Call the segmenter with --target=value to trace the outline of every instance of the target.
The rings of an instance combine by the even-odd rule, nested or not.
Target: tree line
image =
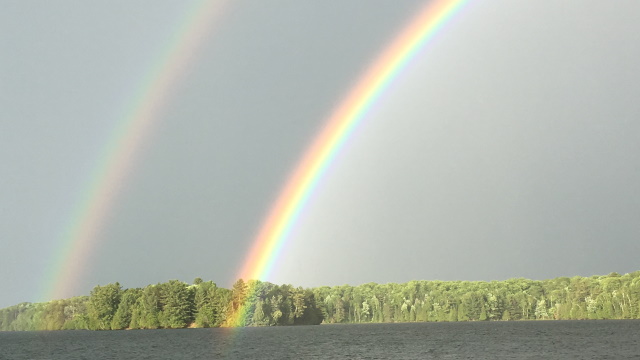
[[[205,282],[198,278],[191,284],[175,280],[140,288],[124,289],[117,283],[94,287],[89,296],[77,297],[43,303],[23,303],[0,310],[0,331],[80,329],[103,330],[238,326],[261,326],[306,325],[325,323],[355,323],[534,320],[606,319],[640,319],[640,270],[624,275],[614,273],[604,276],[580,277],[563,277],[546,280],[511,279],[503,281],[412,281],[402,284],[382,284],[370,283],[357,286],[325,286],[307,289],[252,280],[246,282],[240,279],[229,289],[219,287],[212,281]]]
[[[177,328],[196,327],[297,325],[318,324],[322,322],[322,314],[317,305],[312,291],[287,285],[277,285],[267,282],[238,280],[231,289],[219,287],[213,282],[195,278],[193,285],[175,280],[139,288],[123,289],[119,283],[97,286],[91,290],[90,295],[41,303],[23,303],[0,310],[0,330],[5,331],[36,330],[73,330],[78,329],[101,330]],[[228,320],[241,308],[249,314],[241,319],[234,318],[233,325]]]
[[[539,281],[520,278],[501,281],[412,281],[402,284],[367,284],[356,286],[319,287],[312,290],[321,305],[323,321],[327,323],[445,322],[451,321],[524,320],[572,320],[595,319],[640,319],[640,271],[623,275],[614,273],[604,276],[580,277],[563,277]]]

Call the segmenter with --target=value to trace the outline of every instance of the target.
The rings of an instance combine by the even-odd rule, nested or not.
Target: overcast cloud
[[[418,55],[383,95],[333,164],[300,218],[269,280],[303,286],[396,282],[412,280],[500,280],[513,277],[542,278],[638,271],[636,258],[640,247],[640,62],[640,3],[626,0],[613,5],[598,1],[470,1]],[[174,84],[100,232],[88,266],[69,295],[88,294],[93,286],[117,281],[130,288],[173,279],[189,281],[198,276],[229,287],[270,206],[299,157],[367,65],[402,28],[424,2],[422,1],[231,2],[191,63]],[[110,137],[189,9],[190,4],[171,1],[4,1],[0,15],[0,221],[0,308],[24,301],[44,301],[42,289],[69,224]]]

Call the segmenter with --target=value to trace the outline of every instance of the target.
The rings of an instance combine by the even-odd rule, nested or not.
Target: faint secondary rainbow
[[[61,244],[54,255],[53,262],[46,272],[42,296],[46,300],[72,296],[76,285],[98,244],[99,233],[107,220],[119,192],[130,172],[141,147],[159,116],[164,104],[169,100],[173,87],[186,71],[202,41],[211,31],[211,27],[224,8],[224,2],[216,0],[196,0],[191,7],[163,51],[138,87],[138,91],[123,116],[119,121],[94,169],[91,180],[72,213],[67,227],[62,235]]]
[[[333,112],[326,122],[326,126],[305,154],[286,184],[257,236],[239,275],[243,279],[265,280],[275,264],[292,228],[324,174],[351,135],[374,104],[408,63],[469,0],[438,0],[427,4],[391,44],[381,53],[377,59],[363,74],[342,103]]]

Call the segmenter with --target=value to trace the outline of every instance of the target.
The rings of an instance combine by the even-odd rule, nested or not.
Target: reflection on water
[[[118,359],[122,358],[153,359],[298,359],[303,358],[326,359],[344,358],[359,359],[414,359],[421,358],[444,359],[477,358],[520,359],[567,359],[640,358],[640,320],[608,320],[604,321],[547,321],[501,322],[427,323],[335,325],[231,329],[227,328],[205,329],[110,331],[0,332],[0,359]]]

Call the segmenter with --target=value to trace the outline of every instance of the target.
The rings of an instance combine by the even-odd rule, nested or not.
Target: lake
[[[551,321],[367,324],[225,329],[142,330],[122,331],[102,331],[0,332],[0,359],[219,359],[298,359],[302,358],[325,359],[347,358],[352,359],[469,359],[485,358],[498,359],[640,359],[640,320],[603,320],[599,321]]]

